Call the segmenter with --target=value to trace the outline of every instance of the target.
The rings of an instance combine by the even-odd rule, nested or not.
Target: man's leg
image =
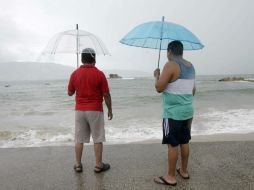
[[[94,149],[96,160],[96,165],[97,167],[101,167],[102,165],[102,158],[103,148],[103,144],[102,142],[100,143],[94,143]]]
[[[184,177],[189,177],[188,170],[187,171],[188,166],[189,152],[189,143],[188,143],[191,138],[191,133],[190,135],[191,127],[191,126],[193,118],[191,118],[189,119],[184,121],[184,126],[182,126],[183,128],[182,140],[183,139],[185,140],[181,142],[185,143],[180,145],[181,151],[181,161],[180,174]]]
[[[178,155],[178,147],[174,147],[169,144],[168,145],[168,173],[165,177],[164,175],[163,178],[167,183],[174,185],[176,185],[176,175],[175,177],[176,166]],[[163,182],[159,177],[155,177],[157,178],[154,178],[154,181],[158,183],[162,183]]]
[[[177,184],[176,181],[175,170],[176,172],[176,165],[178,157],[178,146],[173,146],[170,144],[179,144],[177,141],[177,137],[176,139],[175,134],[177,134],[177,128],[173,127],[175,126],[177,121],[175,121],[172,119],[164,118],[163,121],[163,137],[162,144],[167,144],[168,146],[168,174],[162,177],[158,177],[154,178],[155,183],[164,184],[175,186]]]
[[[75,146],[76,162],[76,166],[82,165],[81,164],[82,155],[83,149],[83,143],[76,143]]]
[[[154,180],[156,183],[170,185],[175,186],[176,184],[176,177],[175,173],[176,169],[176,165],[178,154],[178,146],[174,147],[169,144],[168,145],[168,173],[167,175],[162,177],[158,177],[154,178]]]
[[[180,170],[181,174],[185,177],[188,177],[188,173],[187,169],[188,165],[189,151],[189,144],[182,144],[180,145],[181,149],[181,166]]]
[[[85,111],[76,111],[75,114],[75,150],[76,162],[76,166],[80,166],[81,164],[82,155],[83,149],[83,143],[89,143],[90,139],[90,130],[89,126],[86,121],[86,117]]]
[[[178,155],[178,147],[174,147],[169,144],[168,147],[168,174],[165,178],[168,182],[175,183],[176,181],[175,170],[176,172],[176,166]]]

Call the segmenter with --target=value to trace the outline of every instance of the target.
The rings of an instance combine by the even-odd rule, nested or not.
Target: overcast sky
[[[177,23],[183,25],[194,33],[202,42],[205,46],[204,50],[186,52],[184,56],[195,65],[197,74],[235,74],[254,73],[254,55],[253,51],[254,41],[254,24],[253,20],[254,16],[254,0],[222,0],[218,1],[212,0],[128,0],[44,0],[0,0],[0,62],[13,61],[35,61],[47,44],[50,38],[55,34],[66,30],[75,29],[75,24],[78,23],[80,29],[94,33],[102,39],[111,53],[111,56],[102,56],[98,57],[97,64],[99,68],[104,69],[142,70],[148,72],[152,72],[157,65],[158,51],[126,46],[118,42],[123,36],[136,26],[144,22],[159,20],[164,16],[166,21]],[[72,59],[62,60],[62,64],[71,65],[75,66],[75,54]],[[166,55],[163,51],[161,62],[161,69],[166,61]]]

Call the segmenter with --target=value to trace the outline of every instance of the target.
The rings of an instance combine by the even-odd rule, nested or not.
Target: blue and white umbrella
[[[162,17],[162,21],[156,21],[144,23],[137,26],[121,39],[120,42],[121,43],[131,46],[146,48],[159,49],[159,53],[158,66],[159,68],[160,55],[160,51],[163,50],[167,50],[168,43],[172,42],[170,41],[178,40],[182,42],[184,47],[184,50],[195,50],[202,49],[204,46],[200,41],[194,34],[184,27],[180,25],[173,23],[164,21],[164,17]]]

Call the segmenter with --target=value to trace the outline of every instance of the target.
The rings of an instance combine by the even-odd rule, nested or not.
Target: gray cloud
[[[91,0],[82,1],[80,0],[73,1],[63,0],[46,0],[42,1],[38,0],[29,1],[21,0],[0,1],[0,11],[4,12],[0,17],[0,61],[9,60],[21,60],[34,61],[40,52],[46,45],[48,41],[55,33],[75,28],[75,24],[79,23],[81,29],[94,33],[100,37],[105,43],[113,56],[107,57],[98,57],[98,65],[103,69],[125,69],[142,70],[150,72],[156,67],[158,51],[125,46],[118,42],[125,34],[138,24],[152,20],[160,20],[162,16],[165,16],[167,21],[178,23],[188,28],[199,37],[205,45],[204,50],[193,52],[186,52],[186,57],[195,64],[198,74],[253,73],[254,69],[254,56],[251,51],[254,43],[254,25],[252,21],[254,14],[252,10],[254,6],[254,1],[250,0],[233,1],[229,0],[214,1],[212,0],[191,0],[187,1],[181,0],[161,0],[153,1],[141,0],[137,1],[133,0],[126,1],[104,0],[105,1]],[[75,55],[73,59],[58,60],[62,63],[70,65],[75,61]],[[161,67],[166,61],[166,55],[164,51],[162,54]]]

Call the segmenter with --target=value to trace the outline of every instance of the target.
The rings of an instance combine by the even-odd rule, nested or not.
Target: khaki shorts
[[[103,112],[95,111],[78,111],[78,109],[75,113],[75,143],[89,143],[90,141],[90,134],[92,134],[93,141],[94,143],[98,143],[105,142],[105,136],[104,121],[104,117]]]

